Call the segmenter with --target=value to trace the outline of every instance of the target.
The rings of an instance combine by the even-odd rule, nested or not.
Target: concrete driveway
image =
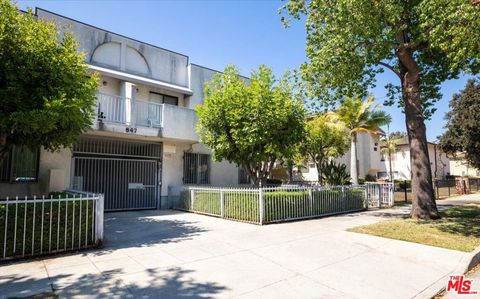
[[[172,211],[151,211],[112,213],[106,215],[105,245],[103,249],[54,258],[14,264],[0,267],[0,294],[5,297],[12,296],[25,296],[30,294],[53,291],[61,297],[103,297],[168,298],[197,297],[284,298],[405,298],[428,298],[433,294],[423,291],[433,284],[444,279],[456,266],[465,254],[460,252],[354,233],[346,232],[346,228],[377,222],[385,217],[391,217],[406,212],[401,209],[373,211],[312,220],[263,226],[234,222],[206,216]]]

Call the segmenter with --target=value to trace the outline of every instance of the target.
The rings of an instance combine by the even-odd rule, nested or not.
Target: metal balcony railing
[[[162,127],[163,111],[163,104],[160,104],[113,95],[99,92],[97,95],[97,116],[99,121],[110,123],[116,123],[125,124],[131,126],[138,126],[159,128]]]

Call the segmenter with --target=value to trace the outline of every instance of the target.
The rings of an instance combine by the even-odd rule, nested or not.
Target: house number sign
[[[125,129],[127,133],[135,133],[137,132],[137,128],[135,127],[126,127],[126,129]]]

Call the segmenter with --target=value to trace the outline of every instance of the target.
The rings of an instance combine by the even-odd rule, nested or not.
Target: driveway
[[[53,291],[61,297],[103,297],[168,298],[196,297],[247,298],[398,298],[429,298],[434,294],[422,292],[436,282],[445,278],[458,264],[464,253],[456,251],[348,232],[347,228],[376,222],[386,217],[392,217],[407,212],[404,208],[365,212],[305,221],[263,226],[235,222],[196,214],[171,211],[151,211],[112,213],[106,214],[105,227],[105,246],[101,249],[65,256],[15,264],[0,267],[0,294],[5,297]]]

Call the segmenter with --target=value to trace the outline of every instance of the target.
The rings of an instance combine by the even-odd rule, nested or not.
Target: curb
[[[449,276],[454,274],[458,275],[462,275],[468,272],[480,263],[480,246],[473,251],[464,255],[459,262],[454,270],[450,272],[425,289],[412,298],[434,298],[438,295],[445,291],[446,281],[445,279]]]

